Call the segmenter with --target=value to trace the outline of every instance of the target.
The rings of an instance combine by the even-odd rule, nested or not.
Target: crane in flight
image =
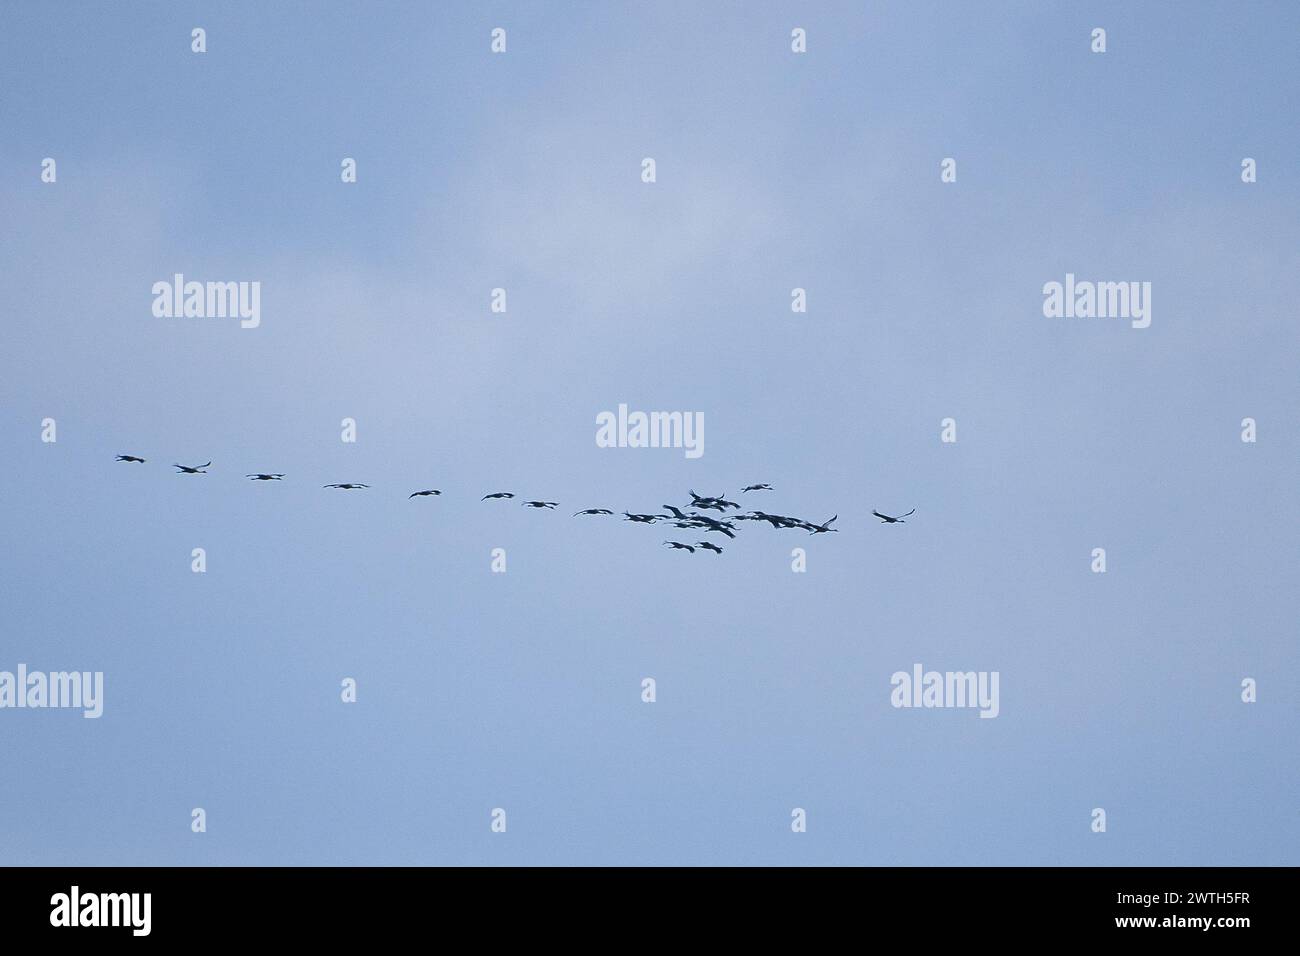
[[[721,533],[732,539],[736,537],[734,533],[735,525],[727,520],[720,520],[701,515],[693,515],[689,520],[688,527],[699,528],[714,532]],[[679,527],[683,525],[679,523]]]
[[[212,463],[210,460],[209,462],[198,466],[187,466],[176,464],[174,466],[179,469],[178,474],[206,474],[205,469],[209,467]]]
[[[745,515],[734,516],[732,520],[766,521],[775,529],[792,528],[800,528],[805,527],[806,523],[796,518],[766,513],[761,511],[752,511]]]
[[[692,499],[691,506],[708,510],[713,510],[724,511],[725,492],[722,497],[708,496],[700,496],[691,489],[689,493]]]
[[[882,523],[906,523],[904,519],[914,513],[916,509],[915,508],[903,515],[896,517],[892,517],[873,510],[872,514],[882,520]]]

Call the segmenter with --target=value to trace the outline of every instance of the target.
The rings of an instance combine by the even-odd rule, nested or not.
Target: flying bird
[[[734,516],[732,520],[756,520],[767,521],[774,529],[791,528],[806,528],[808,524],[800,519],[785,516],[770,514],[760,511],[752,511],[746,516]]]
[[[441,495],[441,491],[436,489],[429,489],[415,492],[408,496],[408,500],[418,496],[436,496]]]
[[[704,499],[692,502],[691,506],[707,510],[716,510],[720,512],[725,512],[725,508],[722,504],[720,499]]]
[[[723,498],[711,496],[700,496],[691,489],[689,493],[692,499],[691,506],[702,507],[720,502]]]
[[[540,501],[528,501],[522,503],[522,506],[542,509],[540,508],[554,509],[558,503],[554,502]]]
[[[730,538],[735,538],[735,526],[729,521],[714,519],[701,515],[691,516],[689,527],[703,528],[707,531],[722,533]]]
[[[515,497],[514,493],[499,492],[490,494],[484,496],[481,500],[498,499],[507,499]]]
[[[608,509],[596,508],[591,508],[576,513],[572,516],[589,515],[612,515],[612,511]]]
[[[873,510],[872,514],[878,518],[882,519],[882,523],[906,523],[903,519],[914,513],[916,509],[914,507],[912,510],[903,515],[896,517],[892,517],[882,514],[877,511]]]
[[[761,483],[748,486],[742,488],[742,493],[746,492],[764,490],[773,490],[769,484]]]
[[[669,516],[662,515],[640,514],[633,514],[625,512],[626,520],[643,523],[654,523],[655,521]]]
[[[140,457],[129,455],[118,455],[115,460],[119,462],[125,462],[144,463],[146,460]]]
[[[664,541],[663,543],[670,546],[671,548],[676,549],[685,550],[693,554],[696,548],[679,542],[671,541]]]
[[[814,523],[804,522],[802,526],[807,528],[811,534],[817,534],[831,532],[836,532],[839,530],[829,527],[837,519],[837,515],[825,521],[821,526]]]
[[[206,474],[205,469],[213,463],[210,461],[202,465],[193,467],[176,464],[174,466],[179,469],[178,474]]]
[[[769,515],[760,511],[753,511],[748,513],[735,516],[733,520],[740,521],[768,521],[775,528],[780,528],[779,516]]]
[[[696,545],[697,548],[705,549],[719,554],[723,553],[723,549],[720,547],[709,542],[697,542]]]
[[[370,487],[370,485],[358,483],[336,483],[323,486],[325,488],[330,488],[348,490],[365,489]]]
[[[256,474],[245,475],[246,477],[252,480],[264,481],[277,480],[281,480],[285,475],[281,473],[277,474],[270,474],[258,473]]]

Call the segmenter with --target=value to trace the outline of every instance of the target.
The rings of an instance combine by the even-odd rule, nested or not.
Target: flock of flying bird
[[[729,540],[736,537],[736,522],[751,521],[767,522],[775,529],[799,529],[815,535],[839,531],[832,526],[838,514],[820,523],[756,510],[741,513],[742,505],[723,496],[702,496],[691,490],[688,511],[666,504],[662,506],[669,514],[644,514],[623,512],[624,520],[647,524],[663,521],[677,528],[725,535]],[[721,555],[724,549],[709,541],[698,541],[693,544],[667,540],[662,543],[674,550],[681,550],[691,553],[701,549]],[[205,474],[212,461],[196,466],[174,464],[178,474],[192,475]],[[539,500],[521,501],[523,508],[554,510],[559,502]],[[327,484],[324,488],[352,491],[370,488],[365,483],[346,482]],[[887,524],[905,523],[904,519],[916,512],[914,508],[905,514],[898,516],[889,516],[873,510],[872,514]],[[282,473],[255,473],[244,476],[253,481],[280,481],[286,476]],[[589,508],[576,512],[573,516],[612,516],[614,511],[603,508]],[[517,496],[511,492],[495,492],[483,496],[482,501],[512,499]],[[439,496],[443,493],[438,489],[426,489],[412,492],[407,498]],[[757,483],[742,488],[742,493],[774,490],[768,483]],[[118,455],[115,461],[144,464],[146,459],[132,455]],[[717,511],[721,517],[711,517],[706,511]]]

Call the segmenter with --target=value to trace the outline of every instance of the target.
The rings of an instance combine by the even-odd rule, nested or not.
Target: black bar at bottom
[[[1296,875],[1293,868],[1031,868],[621,869],[257,868],[0,868],[0,923],[7,941],[36,937],[95,945],[111,938],[206,942],[287,939],[324,942],[397,940],[419,930],[472,931],[484,943],[519,932],[532,943],[554,936],[669,940],[664,933],[767,942],[779,936],[814,938],[841,931],[874,938],[882,927],[910,926],[927,939],[991,940],[1096,938],[1185,941],[1197,936],[1221,944],[1281,932],[1290,920],[1282,911]]]

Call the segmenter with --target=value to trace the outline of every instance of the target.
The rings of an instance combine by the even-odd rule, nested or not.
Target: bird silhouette
[[[370,487],[370,485],[358,483],[336,483],[334,484],[328,484],[322,487],[335,489],[350,490],[365,489]]]
[[[796,518],[771,514],[760,511],[752,511],[745,515],[734,516],[731,520],[767,521],[774,529],[789,528],[806,528],[806,522]]]
[[[773,490],[769,484],[762,483],[751,485],[742,488],[742,493],[746,492],[762,490]]]
[[[498,499],[507,499],[515,497],[514,493],[499,492],[490,494],[484,496],[481,500]]]
[[[206,474],[205,469],[213,463],[210,461],[200,466],[186,466],[175,464],[179,474]]]
[[[429,489],[415,492],[408,496],[408,500],[418,496],[436,496],[441,495],[441,491],[436,489]]]
[[[819,525],[814,523],[804,522],[803,526],[807,528],[811,534],[817,534],[831,532],[836,532],[839,530],[828,527],[837,519],[837,515]]]
[[[671,541],[664,541],[663,543],[674,549],[683,550],[694,553],[695,549],[694,547],[679,542]]]
[[[714,552],[718,554],[723,553],[723,549],[720,547],[709,542],[697,542],[696,547]]]
[[[147,460],[143,458],[131,455],[118,455],[115,460],[119,462],[126,462],[143,463]]]
[[[540,501],[528,501],[522,503],[522,506],[541,509],[554,509],[558,503],[554,502]]]
[[[906,523],[903,519],[914,513],[916,509],[914,507],[912,510],[903,515],[897,517],[893,517],[882,514],[877,511],[873,510],[872,514],[878,518],[882,519],[882,523]]]
[[[720,533],[734,539],[735,525],[728,521],[713,519],[703,515],[692,515],[690,521],[690,527],[702,528],[708,531]]]
[[[285,475],[281,473],[275,474],[256,473],[245,476],[252,480],[262,481],[281,480]]]
[[[721,513],[725,512],[725,508],[722,504],[720,499],[704,499],[704,500],[692,502],[692,506],[706,510],[715,510]]]
[[[598,508],[591,508],[576,513],[572,516],[589,515],[613,515],[612,511],[608,509]]]
[[[660,519],[668,517],[664,515],[640,514],[635,514],[624,512],[627,520],[642,523],[653,523]]]

